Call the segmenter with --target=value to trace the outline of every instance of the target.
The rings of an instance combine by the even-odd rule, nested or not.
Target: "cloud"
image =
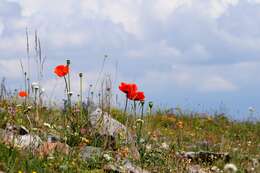
[[[211,76],[210,78],[203,83],[202,84],[201,90],[204,91],[233,91],[237,89],[237,87],[229,81],[226,80],[221,77],[217,76]]]
[[[0,73],[2,77],[7,77],[7,78],[15,80],[22,77],[23,76],[21,68],[19,59],[0,59]]]
[[[19,58],[26,59],[26,51],[25,28],[28,27],[30,38],[30,54],[33,67],[35,54],[33,45],[34,39],[33,35],[36,28],[41,40],[43,55],[47,57],[44,81],[50,89],[57,82],[53,78],[52,70],[55,65],[65,63],[65,59],[71,58],[73,70],[87,73],[87,79],[95,80],[99,74],[104,54],[110,55],[105,64],[104,74],[112,74],[113,78],[117,76],[115,86],[120,80],[136,81],[147,94],[147,98],[158,100],[165,96],[167,102],[173,103],[170,97],[178,95],[176,103],[183,97],[190,97],[194,100],[208,102],[213,98],[217,100],[227,99],[227,96],[235,95],[239,98],[235,104],[249,104],[249,102],[257,103],[257,98],[250,100],[246,103],[242,103],[243,97],[255,94],[260,83],[257,79],[260,62],[259,56],[260,52],[260,33],[259,29],[260,25],[260,5],[258,0],[137,0],[118,0],[104,1],[80,0],[76,3],[72,0],[54,0],[50,2],[43,0],[1,0],[0,5],[0,54],[1,76],[7,76],[13,79],[19,78],[19,73],[13,69]],[[62,92],[56,91],[58,96],[62,98]],[[173,92],[170,94],[165,92],[169,90]]]

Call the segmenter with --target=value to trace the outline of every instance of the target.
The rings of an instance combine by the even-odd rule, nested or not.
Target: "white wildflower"
[[[167,143],[163,142],[161,146],[161,148],[168,150],[169,149],[169,145]]]
[[[104,154],[103,157],[104,157],[106,161],[111,161],[112,159],[112,157],[108,154]]]
[[[248,109],[248,111],[252,113],[256,111],[257,110],[253,107],[251,105]]]
[[[227,164],[224,166],[224,172],[227,173],[236,173],[238,170],[236,166],[237,165],[235,165],[231,163]]]
[[[152,151],[151,150],[152,147],[151,144],[147,144],[146,146],[146,150],[148,151]]]
[[[259,166],[259,162],[258,159],[253,158],[252,160],[252,164],[254,168],[257,168]]]
[[[215,173],[219,173],[220,171],[220,170],[217,166],[213,166],[210,170]]]
[[[36,82],[34,82],[31,84],[32,88],[36,90],[40,88],[40,85]]]
[[[41,88],[41,89],[40,93],[44,93],[45,92],[45,88]]]
[[[144,124],[144,120],[140,119],[138,119],[137,118],[136,123],[140,123]]]
[[[145,141],[142,137],[140,140],[140,143],[144,143]]]

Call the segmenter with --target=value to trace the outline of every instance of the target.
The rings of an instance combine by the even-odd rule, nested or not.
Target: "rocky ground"
[[[27,120],[35,114],[33,110],[28,111],[23,108],[19,108],[15,107],[16,115],[11,115],[7,108],[11,109],[9,104],[7,107],[3,107],[0,114],[2,119],[0,133],[0,171],[5,172],[96,172],[126,172],[133,173],[166,172],[211,173],[224,172],[260,172],[259,162],[260,146],[260,124],[251,122],[237,122],[228,120],[224,115],[188,115],[178,112],[170,114],[166,112],[158,112],[151,116],[146,116],[143,120],[135,118],[130,115],[128,119],[118,110],[112,110],[109,114],[98,108],[92,111],[87,117],[88,122],[80,125],[72,123],[77,120],[68,121],[65,128],[60,120],[54,118],[63,112],[48,109],[42,110],[42,119],[33,126]]]

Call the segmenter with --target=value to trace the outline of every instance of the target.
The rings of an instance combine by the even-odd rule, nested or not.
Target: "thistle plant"
[[[140,100],[141,110],[141,119],[139,119],[138,118],[137,123],[139,123],[139,127],[137,133],[137,144],[140,145],[140,140],[142,136],[142,131],[144,120],[144,103],[145,103],[143,99],[141,102]]]
[[[149,110],[149,117],[148,120],[149,118],[149,122],[152,114],[153,102],[151,101],[150,100],[148,104]]]
[[[70,76],[70,72],[69,70],[67,76],[68,80],[67,83],[68,87],[67,85],[68,89],[67,87],[68,97],[69,110],[70,108],[71,110],[71,98],[69,93],[71,92],[71,87]],[[70,69],[70,66],[71,62],[69,59],[66,61],[68,69]]]
[[[80,90],[79,99],[80,113],[80,119],[83,120],[83,106],[82,108],[83,104],[83,73],[79,73],[80,81]]]
[[[27,94],[28,96],[27,88],[27,72],[24,72],[24,91],[27,92]],[[27,96],[25,98],[25,106],[27,102]]]
[[[36,125],[39,120],[39,110],[38,106],[37,97],[40,91],[39,92],[40,87],[38,83],[37,82],[33,82],[32,85],[32,89],[34,96],[34,101],[35,111],[36,115],[35,116],[35,120],[34,118]]]

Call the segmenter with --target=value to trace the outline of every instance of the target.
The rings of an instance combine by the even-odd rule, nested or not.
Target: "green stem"
[[[83,111],[82,107],[83,101],[83,81],[82,76],[83,78],[82,73],[80,73],[80,118],[82,122],[83,120]]]
[[[137,136],[137,144],[140,145],[140,141],[142,134],[143,122],[144,121],[140,122],[140,124]],[[141,120],[143,120],[144,112],[144,103],[141,102]]]
[[[128,97],[126,95],[126,99],[124,111],[124,116],[126,116],[126,114],[128,103]]]
[[[134,115],[135,121],[137,117],[136,112],[136,101],[134,101]]]
[[[66,89],[67,98],[68,110],[70,114],[71,106],[69,93],[69,90],[67,80],[65,76],[64,77],[64,78]],[[67,118],[67,114],[66,112],[64,119],[64,127],[66,127]],[[66,108],[67,110],[67,106],[66,104]]]
[[[126,115],[126,124],[125,122],[126,130],[126,136],[125,134],[126,140],[126,144],[128,144],[128,126],[129,120],[127,115],[126,114],[128,103],[128,98],[126,95],[126,99],[124,113],[124,118]]]

